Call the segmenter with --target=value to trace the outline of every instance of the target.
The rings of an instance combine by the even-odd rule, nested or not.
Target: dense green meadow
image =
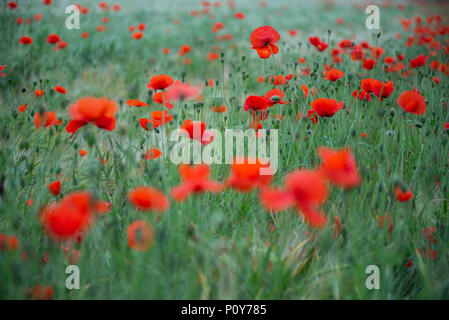
[[[204,14],[201,0],[116,1],[122,9],[103,11],[96,1],[79,0],[81,6],[90,8],[88,14],[80,14],[80,30],[65,28],[67,1],[53,1],[50,7],[39,1],[19,0],[17,9],[9,9],[7,0],[0,1],[0,63],[6,76],[0,78],[0,233],[18,238],[13,249],[0,242],[0,299],[33,299],[30,290],[39,285],[53,287],[52,299],[449,299],[448,133],[443,124],[448,122],[448,68],[431,68],[431,61],[438,60],[440,65],[448,64],[448,33],[433,35],[442,47],[428,49],[428,43],[405,46],[408,36],[416,36],[414,21],[406,32],[400,20],[421,17],[425,26],[428,16],[441,15],[441,25],[448,26],[448,4],[403,2],[403,7],[378,1],[381,30],[367,30],[365,6],[356,2],[267,1],[265,8],[257,1],[235,1],[234,11],[224,0]],[[281,187],[287,174],[300,167],[315,168],[321,163],[317,153],[318,147],[351,148],[363,181],[351,190],[330,186],[328,199],[321,208],[329,220],[323,228],[311,228],[294,209],[271,214],[262,206],[258,190],[244,193],[229,188],[220,193],[198,193],[179,203],[170,196],[170,189],[181,183],[177,166],[170,161],[161,133],[167,135],[188,119],[205,121],[207,129],[250,129],[251,115],[242,108],[248,95],[263,95],[272,88],[282,88],[289,103],[273,105],[261,128],[279,130],[279,166],[271,185]],[[44,230],[38,216],[43,207],[75,191],[87,191],[110,204],[110,211],[98,216],[94,224],[64,252],[69,242],[54,241]],[[89,123],[72,135],[64,129],[70,118],[67,107],[85,96],[104,97],[117,102],[116,128],[109,132]],[[147,84],[151,77],[160,73],[201,88],[202,100],[175,101],[171,110],[153,102]],[[367,70],[348,53],[340,53],[341,62],[335,64],[331,52],[344,39],[383,48],[384,52],[374,69]],[[170,208],[162,214],[137,210],[128,199],[128,193],[138,186],[152,186],[162,191],[170,201]],[[263,60],[251,47],[250,38],[253,29],[270,24],[280,34],[279,53]],[[127,240],[127,228],[134,220],[143,220],[154,227],[154,244],[146,251],[131,250]],[[370,101],[356,99],[352,94],[366,77],[394,83],[394,91],[381,102],[374,94]],[[306,116],[312,101],[318,97],[343,101],[345,106],[332,117],[320,117],[316,125]],[[426,99],[426,113],[419,115],[404,111],[396,102],[401,92],[417,88]],[[80,290],[66,290],[66,270],[72,250],[79,252]],[[156,130],[144,130],[138,122],[157,110],[168,110],[174,119]],[[62,124],[36,129],[35,114],[54,110]],[[378,265],[380,272],[380,290],[369,290],[365,285],[368,265]],[[230,164],[211,164],[212,179],[223,183],[230,174]],[[403,55],[404,70],[387,72],[384,57]],[[321,75],[329,64],[345,73],[341,79],[331,82]],[[268,76],[294,74],[289,83],[280,87],[267,82]],[[68,46],[56,51],[46,40],[49,34],[58,34]],[[413,198],[403,203],[396,199],[395,186],[412,191]],[[308,42],[311,36],[318,36],[330,47],[321,53]],[[421,54],[429,57],[425,65],[411,70],[409,61]],[[134,39],[128,27],[146,23],[142,39]],[[62,190],[58,196],[51,195],[47,186],[59,178]],[[162,156],[154,160],[143,158],[150,147],[162,150]],[[126,101],[137,98],[150,107],[130,107]],[[22,35],[34,38],[30,46],[18,42]],[[186,43],[192,50],[181,57],[177,51]],[[224,28],[215,33],[211,31],[214,22],[223,22]],[[211,106],[226,105],[225,113],[212,112]],[[317,90],[305,97],[301,85]],[[67,89],[64,95],[52,89],[58,85]],[[235,19],[234,12],[243,12],[245,19]],[[219,54],[215,60],[207,60],[210,52]],[[215,38],[227,34],[233,35],[231,40]],[[42,97],[35,96],[35,89],[44,90]],[[23,113],[17,108],[24,104],[29,105]],[[96,31],[99,25],[107,26],[103,32]],[[23,17],[24,22],[18,26],[16,18]],[[79,154],[81,149],[88,151],[86,157]],[[38,22],[33,15],[43,14]],[[342,223],[339,231],[335,217]],[[435,228],[428,237],[427,228]]]

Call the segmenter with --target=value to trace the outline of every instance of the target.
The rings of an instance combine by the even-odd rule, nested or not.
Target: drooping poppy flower
[[[280,40],[280,36],[278,32],[274,28],[270,26],[263,26],[255,29],[252,33],[250,39],[252,45],[252,49],[256,50],[260,58],[265,59],[269,58],[272,54],[276,54],[279,52],[279,48],[274,44]]]
[[[147,107],[149,106],[145,103],[137,99],[129,99],[131,100],[127,100],[126,104],[130,106],[137,107]]]
[[[411,60],[409,65],[410,65],[411,68],[416,68],[425,65],[427,61],[428,57],[423,55],[424,54],[420,54],[420,55]]]
[[[263,111],[267,109],[270,105],[270,102],[265,97],[261,96],[249,95],[246,100],[243,107],[244,111],[250,111],[248,110],[257,111]]]
[[[96,208],[95,207],[92,195],[88,192],[74,192],[64,197],[61,201],[49,205],[43,208],[39,213],[39,217],[44,229],[53,240],[60,241],[64,241],[76,238],[79,234],[84,232],[92,225],[94,218]]]
[[[66,89],[63,87],[58,85],[54,87],[54,90],[59,93],[65,95],[66,93]]]
[[[210,180],[210,176],[211,172],[210,168],[207,164],[193,165],[187,165],[183,164],[179,166],[179,173],[183,182],[180,185],[176,186],[171,189],[171,194],[174,199],[179,202],[184,201],[189,195],[194,194],[208,192],[220,192],[223,190],[223,186],[221,183]]]
[[[169,109],[171,109],[175,106],[172,103],[168,102],[166,95],[166,92],[165,92],[160,91],[153,94],[152,98],[154,102],[158,104],[162,104]]]
[[[418,90],[411,90],[401,93],[401,94],[398,98],[397,102],[398,104],[404,111],[409,112],[420,115],[425,113],[426,109],[426,104],[425,99],[422,95]]]
[[[20,245],[20,243],[17,237],[12,235],[7,235],[3,233],[0,233],[0,251],[14,251],[18,249]]]
[[[331,117],[338,111],[343,108],[344,104],[341,100],[339,103],[334,99],[318,98],[311,102],[311,106],[313,111],[314,111],[321,117]]]
[[[174,80],[170,76],[163,74],[159,75],[153,76],[147,86],[147,88],[151,88],[154,90],[160,90],[165,89],[171,85],[173,84]]]
[[[52,111],[48,112],[44,111],[43,113],[37,112],[35,115],[34,119],[34,123],[36,127],[38,130],[42,127],[48,127],[56,125],[61,125],[61,121],[57,118],[55,111]]]
[[[412,191],[408,190],[402,190],[402,189],[398,184],[395,188],[395,191],[396,199],[401,202],[405,202],[408,201],[413,198],[413,194]]]
[[[155,148],[151,148],[146,152],[145,157],[146,160],[152,159],[153,160],[159,158],[162,154],[162,153],[159,149]]]
[[[345,73],[337,69],[333,68],[326,72],[325,73],[325,79],[333,82],[343,77],[344,74]]]
[[[384,82],[373,79],[374,78],[368,78],[370,79],[365,79],[361,80],[361,87],[363,91],[370,93],[372,93],[382,101],[384,100],[382,99],[389,97],[393,91],[394,90],[394,86],[392,81],[390,81]]]
[[[187,134],[190,139],[194,139],[200,141],[200,143],[204,145],[208,144],[212,142],[214,138],[214,133],[207,130],[206,131],[206,126],[204,122],[188,120],[185,120],[180,128],[182,130],[186,130]]]
[[[231,167],[231,172],[229,177],[226,182],[226,185],[236,190],[243,192],[248,192],[256,188],[263,188],[268,186],[271,182],[273,178],[273,171],[270,167],[270,164],[268,163],[263,164],[258,158],[235,158]]]
[[[182,101],[196,98],[198,97],[200,92],[200,88],[196,86],[191,85],[187,83],[183,83],[180,81],[175,81],[166,91],[166,97],[168,101]]]
[[[144,186],[142,187],[138,187],[134,189],[128,193],[128,199],[133,205],[136,209],[140,210],[149,211],[164,212],[170,207],[170,203],[165,195],[159,190],[155,188],[151,187]]]
[[[48,189],[52,194],[56,196],[59,195],[61,188],[61,181],[59,180],[57,180],[52,182],[48,185]]]
[[[318,208],[327,200],[328,191],[325,177],[322,172],[318,170],[298,169],[287,175],[285,179],[285,190],[271,189],[261,190],[260,197],[261,202],[265,209],[276,212],[283,211],[293,206],[299,213],[300,212],[310,226],[318,228],[323,227],[327,221],[327,217]]]
[[[346,188],[351,188],[360,184],[361,180],[356,161],[350,149],[346,148],[335,151],[326,147],[322,147],[317,150],[317,152],[323,163],[320,169],[329,181],[338,186]]]
[[[127,227],[127,239],[128,245],[132,250],[145,251],[154,244],[154,237],[155,233],[153,228],[149,224],[142,220],[136,220]]]
[[[115,102],[106,98],[84,97],[79,99],[73,104],[68,107],[69,113],[72,119],[66,126],[66,131],[70,133],[75,133],[79,128],[88,124],[92,123],[99,128],[110,131],[114,130],[116,123],[115,114],[118,108]]]
[[[48,35],[48,36],[46,40],[49,44],[53,44],[52,45],[57,43],[61,41],[61,39],[59,35],[55,34],[52,34]]]

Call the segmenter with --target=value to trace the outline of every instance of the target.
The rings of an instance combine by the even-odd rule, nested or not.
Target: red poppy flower
[[[48,300],[52,299],[54,292],[54,290],[52,286],[48,286],[36,285],[34,288],[27,290],[27,296],[29,299],[36,300]]]
[[[243,107],[245,112],[250,110],[254,111],[263,111],[267,109],[270,105],[270,102],[265,97],[261,96],[250,95],[246,99]]]
[[[341,187],[348,188],[356,186],[362,181],[358,170],[356,161],[350,149],[346,148],[335,151],[329,148],[320,147],[317,152],[323,163],[320,168],[328,180],[329,180],[334,184]]]
[[[256,50],[260,58],[265,59],[269,58],[273,54],[278,54],[279,50],[275,43],[280,40],[280,36],[276,30],[270,26],[263,26],[255,29],[252,33],[250,39],[252,45],[252,49]]]
[[[127,237],[128,245],[132,250],[145,251],[154,244],[154,237],[155,233],[153,228],[149,224],[142,220],[136,220],[127,227]]]
[[[288,103],[282,99],[285,97],[285,93],[282,91],[278,89],[272,89],[267,92],[264,97],[267,101],[268,103],[268,107],[270,107],[274,105],[275,104],[283,104]]]
[[[263,206],[268,210],[278,212],[293,207],[302,214],[308,224],[317,228],[322,227],[326,224],[327,220],[326,216],[319,209],[320,205],[324,203],[327,199],[328,191],[325,178],[321,171],[305,169],[298,169],[287,175],[285,179],[285,190],[270,189],[262,190],[260,194],[260,199]]]
[[[378,226],[383,229],[386,219],[388,222],[388,231],[390,234],[393,230],[392,217],[391,215],[381,215],[380,217],[379,215]]]
[[[54,90],[59,93],[65,95],[66,93],[66,89],[63,87],[58,85],[54,87]]]
[[[92,195],[87,192],[75,192],[66,196],[60,201],[47,206],[42,209],[39,214],[40,220],[46,232],[54,240],[63,241],[76,238],[79,234],[86,231],[92,224],[96,212]]]
[[[194,194],[208,192],[221,192],[223,189],[223,184],[210,180],[210,176],[211,172],[210,168],[207,164],[193,165],[187,165],[183,164],[179,166],[179,173],[183,182],[179,185],[171,189],[171,194],[174,199],[179,202],[184,201],[189,195]]]
[[[405,202],[408,201],[413,198],[413,194],[412,191],[408,190],[402,190],[402,189],[398,184],[395,188],[395,191],[396,199],[401,202]]]
[[[61,188],[61,181],[59,180],[55,181],[54,181],[48,185],[48,189],[52,194],[56,196],[59,195]]]
[[[169,109],[171,109],[175,106],[169,102],[168,101],[166,96],[166,92],[162,92],[160,91],[153,94],[152,98],[154,102],[158,104],[162,104]]]
[[[363,63],[362,67],[367,70],[372,70],[376,64],[375,60],[373,59],[365,59]]]
[[[368,93],[362,90],[360,90],[360,92],[357,90],[356,90],[352,92],[352,95],[359,100],[365,100],[369,101],[371,100],[371,96],[370,93]]]
[[[79,99],[73,104],[69,106],[69,113],[72,119],[66,126],[66,131],[70,133],[75,133],[79,128],[88,124],[88,123],[92,123],[99,128],[110,131],[114,130],[116,123],[115,114],[118,108],[115,102],[106,98],[84,97]]]
[[[227,109],[225,105],[216,106],[218,105],[216,105],[211,107],[211,110],[216,113],[222,113],[226,112]]]
[[[170,203],[167,198],[162,192],[155,188],[144,186],[142,187],[138,187],[129,192],[128,199],[137,209],[147,211],[151,211],[164,212],[170,207]]]
[[[1,71],[7,66],[5,65],[0,65],[0,74],[2,77],[6,77],[6,74],[2,72]]]
[[[17,250],[20,245],[20,243],[17,237],[12,235],[7,235],[3,233],[0,233],[0,251],[13,251]]]
[[[420,114],[424,114],[426,110],[426,104],[425,99],[418,90],[410,90],[402,93],[398,98],[397,102],[400,107],[407,112],[409,112],[420,115]]]
[[[191,51],[191,47],[188,45],[182,45],[180,48],[179,52],[177,53],[181,56],[183,56],[187,53]]]
[[[338,111],[343,108],[344,104],[341,100],[339,103],[334,99],[318,98],[311,102],[311,106],[313,110],[314,111],[321,117],[331,117]]]
[[[22,104],[22,105],[18,107],[18,110],[23,113],[24,112],[27,110],[28,106],[29,105]]]
[[[393,91],[394,90],[394,86],[392,81],[382,82],[371,78],[369,79],[365,79],[361,80],[361,87],[363,91],[370,93],[372,93],[382,101],[385,98],[389,97]]]
[[[344,74],[345,73],[337,69],[333,68],[326,72],[325,73],[325,79],[333,82],[343,77]]]
[[[194,139],[199,141],[204,145],[208,144],[212,142],[214,138],[214,133],[207,130],[206,131],[206,126],[204,122],[188,120],[185,120],[180,128],[181,129],[186,131],[188,136],[190,139]]]
[[[187,83],[183,83],[180,81],[176,81],[175,83],[166,90],[166,97],[168,101],[185,101],[183,100],[193,99],[198,97],[200,92],[200,88],[196,86],[191,85]]]
[[[145,103],[137,99],[129,99],[131,100],[127,100],[126,104],[130,106],[137,107],[147,107],[149,106]]]
[[[420,54],[420,55],[416,57],[410,61],[410,67],[412,68],[416,68],[425,65],[427,61],[428,57],[423,55],[424,54]]]
[[[36,97],[40,97],[43,96],[44,92],[45,92],[44,90],[36,89],[35,92],[34,91]]]
[[[87,151],[83,149],[81,149],[80,151],[79,149],[79,154],[81,157],[85,157],[87,155]]]
[[[243,192],[247,192],[252,190],[255,188],[262,188],[267,186],[271,183],[273,176],[273,172],[270,167],[270,163],[263,164],[258,159],[248,158],[235,158],[231,167],[231,173],[229,177],[226,182],[226,185],[236,190]]]
[[[60,39],[59,35],[55,34],[52,34],[48,35],[48,36],[46,40],[49,44],[55,44],[61,41],[61,37]]]
[[[141,39],[144,35],[144,33],[142,32],[135,32],[132,34],[132,38],[135,39]]]
[[[321,41],[319,37],[315,36],[313,37],[309,37],[309,41],[317,50],[321,52],[327,49],[329,45]]]
[[[152,159],[153,160],[159,158],[162,154],[162,153],[159,149],[155,148],[151,148],[146,152],[145,157],[146,160]]]
[[[163,74],[159,75],[153,76],[147,86],[147,88],[151,88],[154,90],[161,90],[166,88],[173,84],[174,80],[170,76]]]
[[[234,17],[241,20],[245,18],[245,17],[244,13],[240,12],[236,12],[234,15]]]
[[[55,111],[52,111],[48,112],[42,112],[44,113],[37,112],[35,115],[34,119],[34,123],[36,127],[38,130],[42,127],[48,127],[56,125],[61,125],[61,121],[57,118]]]

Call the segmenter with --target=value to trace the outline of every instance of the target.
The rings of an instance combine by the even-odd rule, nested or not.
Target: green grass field
[[[440,47],[431,49],[428,42],[420,43],[414,19],[421,16],[422,25],[437,30],[435,22],[428,24],[427,17],[441,15],[440,26],[448,26],[448,4],[403,2],[404,8],[379,2],[381,30],[367,30],[365,5],[345,2],[268,1],[265,8],[257,1],[236,1],[233,11],[225,0],[205,14],[200,0],[120,1],[121,11],[99,9],[97,1],[79,0],[81,6],[89,8],[89,13],[80,15],[80,30],[68,30],[65,26],[67,1],[54,1],[50,7],[38,1],[17,0],[18,7],[12,11],[5,0],[0,2],[0,63],[6,76],[0,78],[0,234],[17,237],[18,244],[10,249],[6,240],[0,241],[0,299],[34,298],[30,290],[39,285],[53,287],[52,299],[449,299],[448,132],[444,125],[448,120],[448,32],[432,33],[432,41],[440,43]],[[263,207],[257,189],[245,194],[232,189],[217,193],[199,193],[180,203],[171,198],[170,190],[181,182],[177,166],[171,162],[157,132],[170,133],[188,119],[205,121],[207,129],[248,129],[252,116],[242,108],[248,95],[261,95],[278,86],[258,80],[258,76],[295,75],[288,85],[281,86],[288,104],[274,104],[262,128],[279,130],[279,167],[271,185],[282,187],[285,175],[300,167],[315,168],[321,163],[316,150],[321,146],[352,149],[362,180],[358,186],[347,190],[330,185],[328,198],[321,208],[329,220],[323,228],[312,228],[294,209],[272,214]],[[81,243],[74,241],[68,253],[62,250],[68,243],[53,240],[44,230],[39,218],[40,209],[75,191],[89,191],[99,199],[110,202],[112,208],[85,232]],[[117,102],[116,127],[110,132],[90,124],[79,129],[73,136],[64,129],[71,118],[67,107],[85,96],[104,97]],[[171,110],[153,102],[146,85],[151,77],[160,73],[201,88],[202,101],[176,101]],[[374,68],[368,71],[348,53],[340,53],[341,63],[333,63],[332,51],[344,39],[385,49]],[[170,208],[158,217],[157,213],[137,210],[128,199],[128,193],[138,186],[152,186],[162,191],[170,201]],[[280,34],[279,53],[263,60],[251,47],[250,36],[255,28],[269,24]],[[155,228],[154,244],[145,252],[133,250],[127,244],[127,227],[136,220],[143,220]],[[371,101],[360,101],[351,94],[367,78],[394,82],[394,92],[382,101],[373,95]],[[345,106],[332,117],[320,118],[316,125],[306,116],[312,101],[319,97],[343,101]],[[404,111],[396,102],[401,93],[417,88],[426,99],[426,113],[419,115]],[[80,290],[66,290],[68,254],[79,249]],[[143,130],[138,121],[156,110],[168,110],[174,119],[157,130]],[[54,111],[63,124],[37,130],[34,119],[42,110]],[[378,265],[380,272],[380,290],[370,290],[365,286],[368,265]],[[230,164],[212,164],[212,179],[223,183],[230,175]],[[395,57],[403,53],[403,71],[386,72],[385,56]],[[344,76],[334,83],[322,77],[326,63],[344,72]],[[414,198],[404,203],[396,200],[395,185],[411,190]],[[56,32],[68,46],[57,51],[45,39]],[[148,149],[154,147],[166,152],[158,159],[141,161]],[[330,46],[321,53],[308,42],[315,35]],[[409,61],[421,54],[429,57],[425,65],[411,70]],[[128,26],[146,25],[142,39],[133,39]],[[53,196],[46,186],[58,178],[62,184],[60,196]],[[127,99],[138,99],[151,106],[138,108],[126,105]],[[224,114],[210,111],[216,103],[228,107]],[[182,44],[190,45],[191,51],[182,57],[177,53]],[[399,18],[413,20],[409,31],[405,31]],[[33,37],[32,45],[18,43],[22,35]],[[341,233],[334,237],[336,216],[341,220]],[[392,230],[378,220],[391,215]],[[224,22],[224,28],[213,34],[213,22]],[[318,91],[305,98],[301,85]],[[65,96],[52,90],[57,84],[67,89]],[[430,241],[422,230],[435,227]],[[219,53],[218,59],[207,61],[209,52]],[[245,19],[235,19],[234,12],[244,12]],[[406,46],[408,36],[416,37],[412,46]],[[447,66],[432,69],[432,60]],[[46,91],[40,98],[35,96],[36,88]],[[227,34],[233,35],[231,40],[215,38]],[[23,104],[29,105],[24,113],[17,109]],[[87,151],[85,158],[79,155],[80,148]],[[212,78],[214,86],[203,85]],[[99,24],[108,28],[98,33]],[[15,20],[21,16],[24,21],[19,25]],[[297,30],[297,35],[289,35],[291,29]],[[33,15],[43,14],[38,22]],[[191,16],[191,9],[201,13]],[[307,66],[311,74],[303,74]],[[80,35],[89,32],[87,39]]]

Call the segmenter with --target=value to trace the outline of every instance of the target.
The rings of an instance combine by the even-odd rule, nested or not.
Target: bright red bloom
[[[60,201],[44,207],[39,214],[40,220],[46,232],[52,239],[62,241],[76,238],[79,234],[87,230],[92,224],[96,212],[95,203],[91,194],[87,192],[75,192],[66,196]]]
[[[6,74],[2,72],[1,71],[7,66],[5,65],[0,65],[0,74],[2,77],[6,77]]]
[[[268,102],[268,107],[270,107],[274,105],[275,104],[283,104],[288,103],[282,99],[285,97],[285,93],[279,89],[271,89],[266,93],[264,97]]]
[[[168,87],[173,84],[174,80],[170,76],[163,74],[159,75],[153,76],[147,86],[147,88],[151,88],[154,90],[159,90],[164,89]]]
[[[23,113],[24,112],[27,110],[28,106],[29,105],[23,104],[22,105],[18,107],[18,110]]]
[[[329,45],[321,41],[319,37],[315,36],[313,37],[309,37],[309,41],[317,50],[321,52],[327,49]]]
[[[137,107],[147,107],[149,106],[145,103],[137,99],[129,99],[131,100],[127,100],[126,104],[130,106]]]
[[[392,81],[383,82],[381,81],[376,80],[372,78],[368,78],[370,79],[365,79],[361,80],[361,87],[363,91],[370,93],[372,93],[382,101],[385,98],[389,97],[393,91],[394,90],[394,86]]]
[[[175,106],[169,102],[168,101],[166,96],[166,92],[162,92],[160,91],[153,94],[152,98],[155,103],[162,104],[169,109],[171,109]]]
[[[35,92],[34,91],[36,97],[40,97],[43,96],[44,92],[44,90],[36,89]]]
[[[83,149],[79,150],[79,153],[81,157],[85,157],[87,155],[87,151]]]
[[[425,65],[427,61],[428,57],[423,55],[424,54],[420,54],[420,55],[416,57],[410,61],[410,67],[412,68],[416,68]]]
[[[66,93],[66,89],[63,87],[58,85],[54,87],[54,90],[59,93],[65,95]]]
[[[333,68],[326,72],[325,73],[325,79],[333,82],[343,77],[344,74],[345,73],[337,69]]]
[[[343,108],[344,104],[341,100],[339,103],[334,99],[318,98],[311,102],[311,106],[313,110],[314,111],[321,117],[331,117],[338,111]]]
[[[405,202],[408,201],[413,198],[413,194],[412,191],[408,190],[404,190],[403,192],[402,188],[398,185],[395,187],[395,191],[396,199],[401,202]]]
[[[10,1],[8,4],[8,8],[12,10],[13,10],[17,9],[18,5],[16,1]]]
[[[381,215],[380,217],[379,215],[378,226],[383,229],[385,222],[386,219],[388,222],[388,231],[390,234],[393,230],[392,217],[391,215]]]
[[[252,45],[252,49],[256,50],[260,58],[265,59],[269,58],[273,54],[278,54],[279,50],[275,43],[280,40],[280,35],[275,29],[270,26],[263,26],[255,29],[252,33],[250,39]]]
[[[127,227],[127,239],[128,245],[132,250],[145,251],[154,244],[154,239],[155,233],[153,228],[149,224],[142,220],[136,220]]]
[[[52,45],[57,43],[61,41],[61,37],[60,39],[59,35],[55,34],[51,34],[47,37],[46,41],[50,44],[52,44]]]
[[[357,90],[356,90],[352,92],[352,95],[359,100],[365,100],[369,101],[371,100],[371,96],[370,93],[368,93],[362,90],[360,90],[360,92]]]
[[[146,160],[152,159],[153,160],[159,158],[162,154],[162,153],[159,149],[155,148],[151,148],[146,152],[145,157]]]
[[[409,112],[420,115],[420,114],[424,114],[426,110],[426,103],[425,99],[418,90],[410,90],[402,93],[398,98],[397,102],[400,107],[407,112]]]
[[[144,33],[142,32],[135,32],[132,34],[132,38],[135,39],[141,39],[144,35]]]
[[[362,67],[367,70],[372,70],[376,64],[376,61],[373,59],[365,59],[363,63]]]
[[[269,163],[264,164],[256,158],[248,158],[235,158],[231,167],[231,173],[229,177],[225,184],[236,190],[243,192],[247,192],[252,190],[255,188],[260,188],[267,187],[271,183],[273,176],[273,172],[271,168]]]
[[[61,125],[61,121],[57,118],[55,111],[52,111],[48,112],[42,112],[44,113],[37,112],[35,115],[34,119],[34,123],[37,129],[39,129],[42,127],[48,127],[56,125]]]
[[[99,128],[110,131],[114,130],[116,123],[115,114],[118,108],[115,102],[106,98],[84,97],[79,99],[73,104],[68,107],[69,113],[72,119],[66,126],[66,131],[70,133],[75,133],[79,128],[88,124],[88,123],[92,123]]]
[[[151,211],[164,212],[170,207],[170,203],[167,198],[162,192],[155,188],[145,186],[136,188],[129,192],[128,199],[137,209],[147,211]]]
[[[48,189],[52,194],[56,196],[59,195],[61,188],[61,181],[59,180],[55,181],[54,181],[48,185]]]
[[[188,45],[182,45],[180,48],[179,52],[177,53],[181,56],[183,56],[187,53],[191,51],[191,47]]]
[[[320,205],[326,201],[328,193],[325,177],[320,170],[298,169],[287,175],[285,179],[285,190],[270,189],[262,190],[260,194],[260,199],[263,206],[268,210],[278,212],[293,207],[302,214],[306,221],[313,227],[323,227],[327,221],[327,217],[319,209]]]
[[[317,152],[323,163],[320,168],[328,180],[329,180],[334,184],[341,187],[348,188],[354,187],[360,184],[361,180],[361,177],[358,170],[356,161],[350,149],[346,148],[335,151],[329,148],[322,147],[317,150]]]
[[[171,189],[171,194],[174,199],[179,202],[184,201],[189,195],[198,193],[211,192],[221,192],[223,189],[223,184],[210,180],[210,176],[211,172],[210,168],[207,164],[193,165],[187,165],[183,164],[179,166],[179,173],[183,182],[179,185]]]
[[[36,300],[48,300],[52,299],[54,292],[54,290],[52,286],[48,286],[36,285],[34,288],[27,290],[27,296],[29,299]]]
[[[188,120],[185,120],[180,128],[181,129],[186,131],[190,139],[194,139],[199,141],[204,145],[208,144],[212,142],[214,138],[214,134],[206,129],[206,126],[204,122]]]
[[[246,98],[243,108],[245,112],[250,110],[254,111],[263,111],[267,109],[270,105],[270,102],[265,97],[259,96],[251,95]]]

